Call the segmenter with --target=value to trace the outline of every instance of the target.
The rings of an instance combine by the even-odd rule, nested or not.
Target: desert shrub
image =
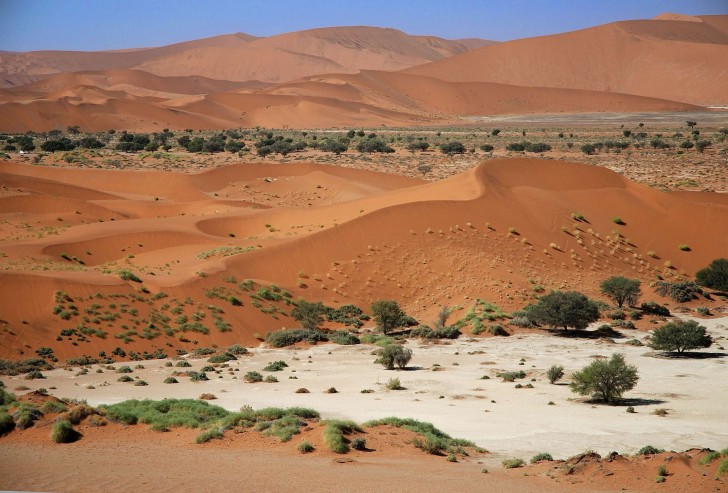
[[[214,428],[209,430],[204,431],[198,435],[195,439],[195,444],[201,444],[206,443],[214,439],[223,439],[223,434],[218,428]]]
[[[185,360],[180,360],[182,361],[178,361],[175,365],[175,367],[190,367],[192,366],[189,362]]]
[[[127,375],[123,375],[116,380],[119,382],[126,383],[134,381],[135,380],[131,377]]]
[[[651,314],[659,316],[663,316],[665,317],[670,316],[670,312],[668,308],[657,303],[653,301],[648,302],[640,304],[640,309],[645,313]]]
[[[244,381],[248,383],[254,383],[261,382],[263,381],[263,377],[259,372],[253,371],[248,371],[244,376]]]
[[[695,283],[690,281],[685,281],[676,283],[672,283],[665,281],[658,281],[655,288],[656,293],[662,296],[666,296],[679,303],[685,303],[698,298],[698,295],[702,295],[703,293],[702,289]]]
[[[381,349],[378,354],[378,357],[375,363],[382,364],[386,369],[390,370],[394,369],[395,364],[400,369],[404,369],[409,361],[411,360],[412,352],[409,348],[394,344],[390,344]]]
[[[90,406],[85,404],[81,404],[76,406],[72,408],[66,413],[66,417],[71,423],[75,425],[79,424],[82,420],[91,415],[98,414],[98,411],[94,408]]]
[[[56,443],[72,443],[79,439],[81,435],[73,427],[70,421],[66,420],[62,420],[55,423],[52,428],[51,435],[51,439]]]
[[[210,357],[207,361],[214,364],[219,363],[225,363],[229,361],[238,360],[235,356],[229,353],[225,352],[226,353],[217,354]]]
[[[119,276],[122,280],[136,282],[141,284],[142,280],[132,272],[128,270],[123,270],[119,272]]]
[[[234,344],[230,346],[229,346],[227,350],[227,353],[238,356],[239,355],[243,355],[248,353],[248,349],[239,344]]]
[[[295,329],[288,329],[268,333],[265,338],[266,343],[273,347],[278,348],[290,346],[299,342],[306,341],[312,344],[319,342],[329,340],[323,331],[317,330]]]
[[[325,426],[323,434],[324,441],[331,451],[335,453],[343,454],[349,452],[349,446],[345,435],[348,435],[354,432],[361,432],[363,431],[361,427],[352,421],[334,420],[329,420],[325,422]]]
[[[44,358],[31,358],[24,360],[17,361],[7,360],[0,360],[0,374],[5,375],[13,376],[21,374],[28,373],[32,371],[49,370],[53,369],[53,366],[48,363]]]
[[[553,365],[547,371],[547,377],[550,383],[553,384],[557,381],[562,378],[564,374],[564,370],[563,366]]]
[[[278,383],[279,381],[277,378],[271,375],[269,375],[265,377],[264,382],[267,383]]]
[[[636,366],[625,364],[624,356],[620,354],[613,354],[609,360],[596,360],[571,376],[573,380],[570,385],[572,391],[581,395],[591,395],[596,399],[611,403],[621,398],[623,393],[634,388],[639,378]]]
[[[44,403],[40,408],[40,410],[43,414],[56,413],[61,413],[65,411],[66,407],[64,403],[49,400]]]
[[[299,452],[304,454],[313,452],[315,449],[314,445],[305,440],[304,440],[296,447]]]
[[[494,146],[489,144],[484,144],[479,147],[482,151],[487,152],[491,152],[494,150]]]
[[[694,320],[679,320],[669,323],[655,330],[652,335],[649,345],[652,349],[663,351],[676,351],[678,354],[688,350],[711,347],[712,343],[712,339],[706,332],[706,328],[700,325]]]
[[[174,384],[179,383],[177,379],[174,377],[167,377],[164,381],[163,383],[168,384]]]
[[[190,378],[191,381],[196,382],[201,381],[205,381],[209,380],[209,379],[204,371],[199,372],[191,371],[190,371],[186,373]]]
[[[352,440],[350,445],[352,449],[361,451],[366,450],[366,441],[363,437],[357,437]]]
[[[117,369],[117,373],[132,373],[133,371],[131,367],[126,365],[122,366]]]
[[[373,427],[386,425],[406,429],[418,434],[423,437],[413,441],[413,445],[428,453],[436,455],[441,454],[443,450],[450,449],[457,447],[475,447],[474,443],[466,440],[459,439],[455,439],[433,426],[431,423],[423,422],[408,418],[387,417],[377,420],[369,421],[363,425],[367,427]]]
[[[165,425],[170,428],[180,427],[197,428],[210,424],[228,415],[227,411],[218,406],[211,405],[207,402],[194,399],[165,399],[160,401],[148,400],[129,400],[116,404],[102,407],[107,419],[129,425],[139,422],[150,425],[154,424]]]
[[[506,150],[510,151],[521,152],[525,151],[526,147],[525,143],[510,143],[506,145]]]
[[[439,147],[442,153],[451,156],[455,154],[461,154],[465,153],[465,146],[461,142],[457,141],[452,141],[445,143],[441,144]]]
[[[510,371],[508,372],[501,372],[496,375],[505,382],[513,382],[517,379],[522,379],[526,377],[525,371]]]
[[[40,371],[36,370],[33,370],[26,374],[24,378],[27,380],[40,379],[44,379],[46,378]]]
[[[507,458],[509,459],[504,459],[502,462],[503,467],[508,469],[513,468],[517,468],[522,467],[525,463],[526,462],[522,459],[518,458]]]
[[[215,353],[216,352],[214,348],[200,347],[202,348],[195,348],[192,353],[193,358],[194,357],[198,357],[211,355]]]
[[[390,378],[387,383],[386,385],[389,390],[404,390],[404,388],[401,384],[400,380],[397,378]]]
[[[577,292],[564,292],[556,291],[542,297],[537,303],[528,307],[526,311],[530,320],[551,326],[564,328],[573,327],[577,329],[585,329],[591,323],[599,319],[599,307],[584,295]]]
[[[530,461],[532,464],[535,463],[542,461],[553,461],[553,457],[548,452],[543,452],[533,456]]]
[[[651,445],[649,445],[642,447],[637,453],[637,455],[654,455],[659,454],[665,451],[664,449],[660,449]]]
[[[13,419],[10,415],[3,411],[4,412],[0,412],[0,436],[4,435],[11,432],[15,427],[15,423]]]
[[[372,153],[376,152],[381,153],[391,153],[395,152],[395,149],[387,145],[383,140],[376,138],[370,138],[361,141],[356,145],[356,150],[361,153]]]
[[[707,288],[723,292],[728,292],[728,259],[724,258],[720,258],[712,261],[709,266],[696,272],[695,276],[697,284]]]
[[[143,380],[139,380],[134,383],[134,386],[146,386],[149,384],[145,381]]]
[[[711,463],[721,457],[721,453],[717,451],[709,451],[705,456],[700,459],[699,464],[703,465],[707,465]]]
[[[530,319],[527,311],[517,311],[512,313],[512,317],[509,324],[519,327],[524,328],[531,328],[535,327],[535,323]]]
[[[2,388],[0,386],[0,406],[6,406],[11,404],[17,401],[17,399],[15,395],[6,391]]]
[[[716,470],[716,478],[718,478],[726,474],[728,474],[728,459],[723,459],[719,465]]]
[[[490,324],[487,329],[490,334],[494,336],[509,336],[508,332],[504,329],[502,325],[498,324]]]
[[[267,366],[263,368],[263,371],[274,372],[281,371],[289,366],[285,362],[281,360],[280,360],[272,362],[269,362]]]
[[[458,326],[451,326],[447,327],[443,326],[434,330],[424,324],[410,331],[410,336],[414,338],[435,339],[457,339],[461,334],[460,330]]]
[[[353,345],[360,344],[360,339],[353,334],[349,332],[341,330],[343,331],[335,331],[329,334],[329,340],[334,343],[342,345]]]

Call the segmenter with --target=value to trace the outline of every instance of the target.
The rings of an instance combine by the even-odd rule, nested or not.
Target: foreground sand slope
[[[283,300],[255,305],[253,294],[234,283],[247,279],[262,287],[275,284],[297,297],[339,305],[350,303],[365,307],[377,299],[394,298],[416,317],[433,317],[443,304],[470,306],[475,298],[485,298],[507,310],[519,309],[535,298],[536,289],[574,289],[599,297],[598,282],[611,275],[637,277],[647,284],[660,275],[669,280],[688,276],[728,251],[728,206],[704,193],[699,196],[665,194],[631,182],[608,170],[581,164],[532,159],[495,159],[462,174],[434,183],[358,170],[312,165],[235,165],[192,175],[153,171],[68,170],[5,163],[0,166],[5,185],[0,201],[3,241],[0,291],[3,307],[2,355],[20,357],[45,344],[53,345],[62,357],[113,349],[129,324],[147,320],[167,302],[165,296],[222,310],[231,330],[195,336],[195,340],[218,343],[252,342],[269,330],[295,325]],[[91,309],[94,295],[149,297],[138,309],[140,316],[125,315],[97,325],[108,332],[109,338],[92,337],[79,347],[54,338],[63,327],[77,325],[84,315],[72,315],[67,323],[54,313],[56,289],[67,292],[82,305],[77,310]],[[168,336],[160,335],[155,339],[134,339],[129,348],[147,350],[162,347]],[[136,273],[142,283],[119,278],[124,269]],[[232,308],[226,298],[235,295],[244,303]],[[645,298],[656,298],[647,287]]]

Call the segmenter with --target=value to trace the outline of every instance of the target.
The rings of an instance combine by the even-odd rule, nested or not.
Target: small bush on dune
[[[314,452],[315,448],[312,444],[305,440],[304,440],[296,447],[299,452],[304,454]]]
[[[72,443],[79,439],[81,435],[73,427],[70,421],[66,420],[62,420],[54,423],[51,433],[51,439],[56,443]]]
[[[510,458],[502,461],[502,463],[503,467],[508,469],[522,467],[525,463],[526,462],[522,459],[518,458]]]
[[[71,409],[67,412],[66,417],[71,423],[75,425],[79,424],[82,420],[91,415],[98,414],[98,411],[94,408],[87,405],[83,404],[75,407]]]
[[[330,420],[325,423],[323,435],[326,444],[332,452],[343,454],[349,452],[349,446],[345,437],[345,436],[354,432],[361,432],[363,431],[361,427],[352,421]]]
[[[67,407],[63,403],[49,400],[44,403],[40,408],[40,411],[45,414],[54,413],[61,413],[65,411]]]
[[[530,461],[532,464],[535,463],[542,461],[553,461],[553,458],[550,453],[544,452],[538,454],[533,456]]]
[[[660,449],[651,445],[649,445],[642,447],[637,453],[637,455],[655,455],[661,453],[665,451],[664,449]]]
[[[413,442],[413,445],[428,453],[435,455],[439,455],[445,450],[452,450],[459,447],[475,447],[475,444],[469,441],[460,439],[455,439],[435,427],[431,423],[423,422],[408,418],[387,417],[382,419],[370,421],[363,425],[367,427],[386,426],[392,426],[409,430],[420,435],[418,439]]]
[[[357,437],[352,440],[350,445],[352,449],[361,451],[366,450],[366,441],[365,439],[361,437]]]
[[[716,471],[716,478],[718,478],[726,474],[728,474],[728,459],[723,459],[725,460],[722,460],[718,467]]]
[[[207,430],[199,434],[195,439],[195,443],[200,444],[206,443],[214,439],[223,439],[223,434],[218,428],[212,428],[214,429]]]
[[[334,343],[342,345],[353,345],[360,344],[360,339],[354,335],[348,332],[344,331],[333,331],[329,336],[329,340]]]
[[[707,465],[711,463],[715,460],[721,457],[721,453],[717,451],[709,451],[705,456],[700,459],[699,464],[703,465]]]
[[[15,422],[9,414],[2,412],[0,415],[0,437],[12,431],[15,427]]]
[[[32,405],[25,403],[21,403],[12,414],[12,416],[15,420],[17,428],[21,430],[31,427],[39,418],[43,416],[43,413]]]

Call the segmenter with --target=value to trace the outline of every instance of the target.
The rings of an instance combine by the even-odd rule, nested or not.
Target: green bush
[[[150,425],[154,424],[166,426],[170,428],[180,427],[191,428],[197,428],[210,424],[227,416],[229,412],[218,406],[211,405],[206,401],[191,399],[165,399],[160,401],[148,400],[130,400],[104,407],[107,419],[129,425],[139,422]]]
[[[265,339],[266,343],[273,347],[278,348],[286,347],[295,344],[299,342],[306,341],[312,344],[328,340],[327,336],[323,331],[317,330],[295,329],[288,329],[267,333]]]
[[[409,430],[420,435],[418,439],[413,442],[413,445],[428,453],[435,455],[439,455],[445,450],[461,447],[475,447],[474,443],[465,440],[452,438],[448,435],[435,427],[430,423],[422,422],[408,418],[387,417],[382,419],[370,421],[363,425],[367,427],[386,426],[392,426]]]
[[[275,372],[282,371],[289,366],[283,361],[281,360],[277,360],[279,361],[269,362],[263,369],[263,371],[271,372]]]
[[[688,281],[673,283],[665,281],[658,281],[655,288],[655,292],[662,296],[666,296],[679,303],[685,303],[698,298],[698,296],[703,294],[702,290],[696,283]]]
[[[640,281],[637,279],[631,279],[621,276],[614,276],[605,280],[600,284],[601,292],[614,301],[620,309],[625,303],[630,307],[635,305],[641,293],[640,286]]]
[[[544,452],[538,454],[533,456],[530,461],[532,464],[535,463],[542,461],[553,461],[553,458],[550,453]]]
[[[354,432],[361,432],[363,431],[361,427],[352,421],[332,420],[324,422],[325,426],[323,434],[324,441],[331,451],[335,453],[343,454],[349,452],[349,447],[345,435],[348,435]]]
[[[117,379],[118,383],[119,382],[125,383],[134,381],[135,380],[131,377],[127,375],[124,375]]]
[[[659,454],[665,451],[664,449],[660,449],[655,447],[651,445],[649,445],[642,447],[637,453],[637,455],[654,455]]]
[[[40,408],[40,411],[45,414],[54,413],[61,413],[65,411],[67,407],[63,403],[49,400],[44,403]]]
[[[179,383],[177,379],[174,377],[167,377],[164,381],[163,383],[168,384],[174,384]]]
[[[547,371],[547,377],[550,383],[553,384],[564,376],[564,366],[552,365]]]
[[[248,383],[254,383],[261,382],[263,381],[263,377],[259,372],[253,371],[248,371],[244,376],[244,381]]]
[[[530,320],[535,322],[565,329],[572,327],[579,329],[585,329],[589,324],[598,320],[599,316],[599,307],[584,295],[577,292],[565,292],[555,291],[540,298],[537,303],[528,307],[526,311]]]
[[[209,430],[204,431],[198,435],[195,439],[195,444],[201,444],[206,443],[214,439],[223,439],[223,434],[218,428],[214,428]]]
[[[2,388],[0,388],[0,406],[6,406],[11,404],[17,401],[17,399],[15,395],[6,391]]]
[[[304,440],[296,447],[299,452],[304,454],[314,452],[315,448],[312,444],[305,440]]]
[[[51,439],[56,443],[71,443],[76,441],[80,438],[81,434],[74,429],[70,421],[66,420],[62,420],[55,423],[52,428],[51,435]]]
[[[728,459],[723,459],[717,468],[716,473],[716,478],[718,478],[726,474],[728,474]]]
[[[646,303],[642,303],[639,309],[646,313],[654,315],[666,317],[670,316],[670,312],[668,308],[661,305],[653,301]]]
[[[400,380],[397,378],[390,378],[386,385],[389,390],[404,390],[404,388],[401,384]]]
[[[214,364],[221,363],[225,363],[229,361],[238,360],[235,356],[229,353],[223,353],[211,356],[207,361]]]
[[[728,292],[728,259],[724,258],[720,258],[712,261],[709,266],[696,272],[695,276],[697,284],[707,288],[723,292]]]
[[[329,340],[334,343],[342,345],[353,345],[360,344],[360,339],[353,334],[349,332],[345,331],[335,331],[329,334]]]
[[[503,379],[504,382],[513,382],[517,379],[522,379],[526,377],[525,371],[511,371],[507,372],[497,373],[498,377]]]
[[[522,467],[525,463],[526,462],[522,459],[518,458],[507,458],[509,459],[504,459],[502,462],[503,467],[508,469],[513,468],[517,468]]]
[[[187,372],[187,373],[190,378],[190,380],[194,382],[203,381],[208,381],[209,379],[204,371],[198,372],[192,371]]]
[[[352,440],[350,445],[352,449],[361,451],[366,450],[366,441],[363,437],[357,437]]]
[[[227,352],[227,353],[238,356],[241,355],[247,354],[248,352],[247,348],[246,348],[239,344],[234,344],[230,346],[229,345]]]
[[[180,360],[182,361],[178,361],[175,365],[175,367],[190,367],[192,366],[189,362],[185,360]]]
[[[0,436],[4,435],[11,432],[15,427],[15,423],[11,416],[5,412],[0,412]]]

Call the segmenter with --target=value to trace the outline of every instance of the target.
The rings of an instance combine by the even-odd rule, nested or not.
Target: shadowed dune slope
[[[625,21],[557,35],[517,40],[486,47],[446,59],[406,70],[410,73],[435,77],[450,81],[465,82],[493,82],[526,86],[571,88],[622,93],[653,97],[699,105],[726,105],[728,101],[728,35],[726,27],[728,16],[699,16],[698,21],[664,20]]]

